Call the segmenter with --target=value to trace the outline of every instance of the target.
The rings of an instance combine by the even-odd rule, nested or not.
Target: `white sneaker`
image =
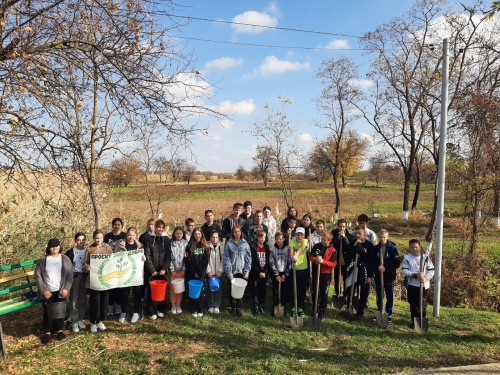
[[[214,308],[209,308],[208,311],[208,313],[213,314],[214,312]]]
[[[101,322],[97,323],[97,328],[102,331],[106,330],[106,326],[102,323],[104,322]]]
[[[86,329],[86,327],[85,323],[81,320],[77,322],[79,329]]]
[[[204,314],[202,313],[198,313],[198,318],[203,317]]]
[[[177,314],[181,314],[182,312],[182,310],[180,306],[177,306],[176,309],[177,310]]]
[[[72,323],[71,326],[73,333],[77,333],[79,332],[79,328],[78,323],[74,322],[76,323]]]
[[[131,321],[131,323],[136,323],[139,319],[140,317],[138,313],[134,313],[132,316]]]
[[[192,313],[192,315],[195,319],[196,318],[198,317],[198,313]]]
[[[96,324],[90,324],[90,332],[93,333],[97,333],[98,329]]]
[[[121,313],[118,321],[121,323],[124,323],[126,318],[126,313]]]
[[[114,312],[115,315],[123,314],[122,313],[121,305],[115,305]]]
[[[172,306],[171,309],[171,314],[175,314],[173,315],[177,314],[177,311],[176,306]]]
[[[114,314],[114,306],[110,305],[108,305],[107,311],[107,315],[110,316]]]
[[[151,315],[148,317],[152,320],[156,320],[157,319],[157,315],[155,314]]]
[[[213,309],[214,314],[219,314],[220,312],[219,307],[218,309],[217,307]]]
[[[162,312],[157,312],[157,316],[160,318],[163,318],[164,317],[164,313]]]

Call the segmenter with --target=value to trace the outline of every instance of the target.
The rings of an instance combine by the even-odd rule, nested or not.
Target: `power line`
[[[174,38],[198,41],[223,44],[239,45],[257,47],[277,48],[286,49],[291,49],[314,50],[337,51],[370,51],[370,49],[364,48],[338,48],[316,47],[292,46],[274,45],[247,43],[216,40],[198,38],[181,36],[171,36]]]
[[[221,23],[228,24],[247,26],[264,28],[269,29],[274,29],[278,30],[298,32],[325,35],[336,36],[352,38],[365,39],[364,36],[336,33],[303,29],[281,27],[275,26],[261,25],[246,23],[232,21],[228,21],[219,19],[211,19],[199,17],[187,16],[175,15],[167,12],[155,10],[154,13],[161,13],[166,16],[170,17],[179,18],[202,21]]]

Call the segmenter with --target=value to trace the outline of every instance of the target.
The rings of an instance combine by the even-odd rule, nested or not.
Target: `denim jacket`
[[[231,239],[226,242],[223,258],[224,264],[224,270],[228,278],[234,277],[232,275],[239,273],[248,276],[251,268],[252,259],[250,247],[246,240],[242,239],[237,243],[232,239]]]

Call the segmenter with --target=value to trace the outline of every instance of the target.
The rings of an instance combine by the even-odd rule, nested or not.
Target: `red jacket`
[[[313,263],[315,263],[318,256],[322,256],[323,262],[320,269],[322,273],[331,273],[333,268],[337,265],[337,253],[335,248],[331,244],[325,247],[320,242],[313,247],[309,256],[309,260]]]

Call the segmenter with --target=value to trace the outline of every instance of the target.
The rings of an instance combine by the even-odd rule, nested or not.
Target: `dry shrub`
[[[197,175],[193,175],[192,179],[190,179],[194,182],[202,182],[206,180],[205,176],[201,174]]]
[[[36,259],[44,253],[48,238],[58,238],[62,241],[63,251],[73,245],[73,235],[80,230],[89,235],[93,228],[93,218],[87,191],[75,174],[74,178],[68,175],[64,182],[49,173],[39,173],[26,176],[22,187],[5,181],[0,175],[0,183],[2,187],[0,194],[0,265],[17,263],[21,261]],[[27,184],[31,185],[29,189],[25,188]]]
[[[500,264],[491,259],[477,256],[473,257],[466,255],[454,254],[454,256],[443,260],[442,271],[441,296],[441,303],[443,306],[472,308],[476,310],[488,310],[500,312]]]

